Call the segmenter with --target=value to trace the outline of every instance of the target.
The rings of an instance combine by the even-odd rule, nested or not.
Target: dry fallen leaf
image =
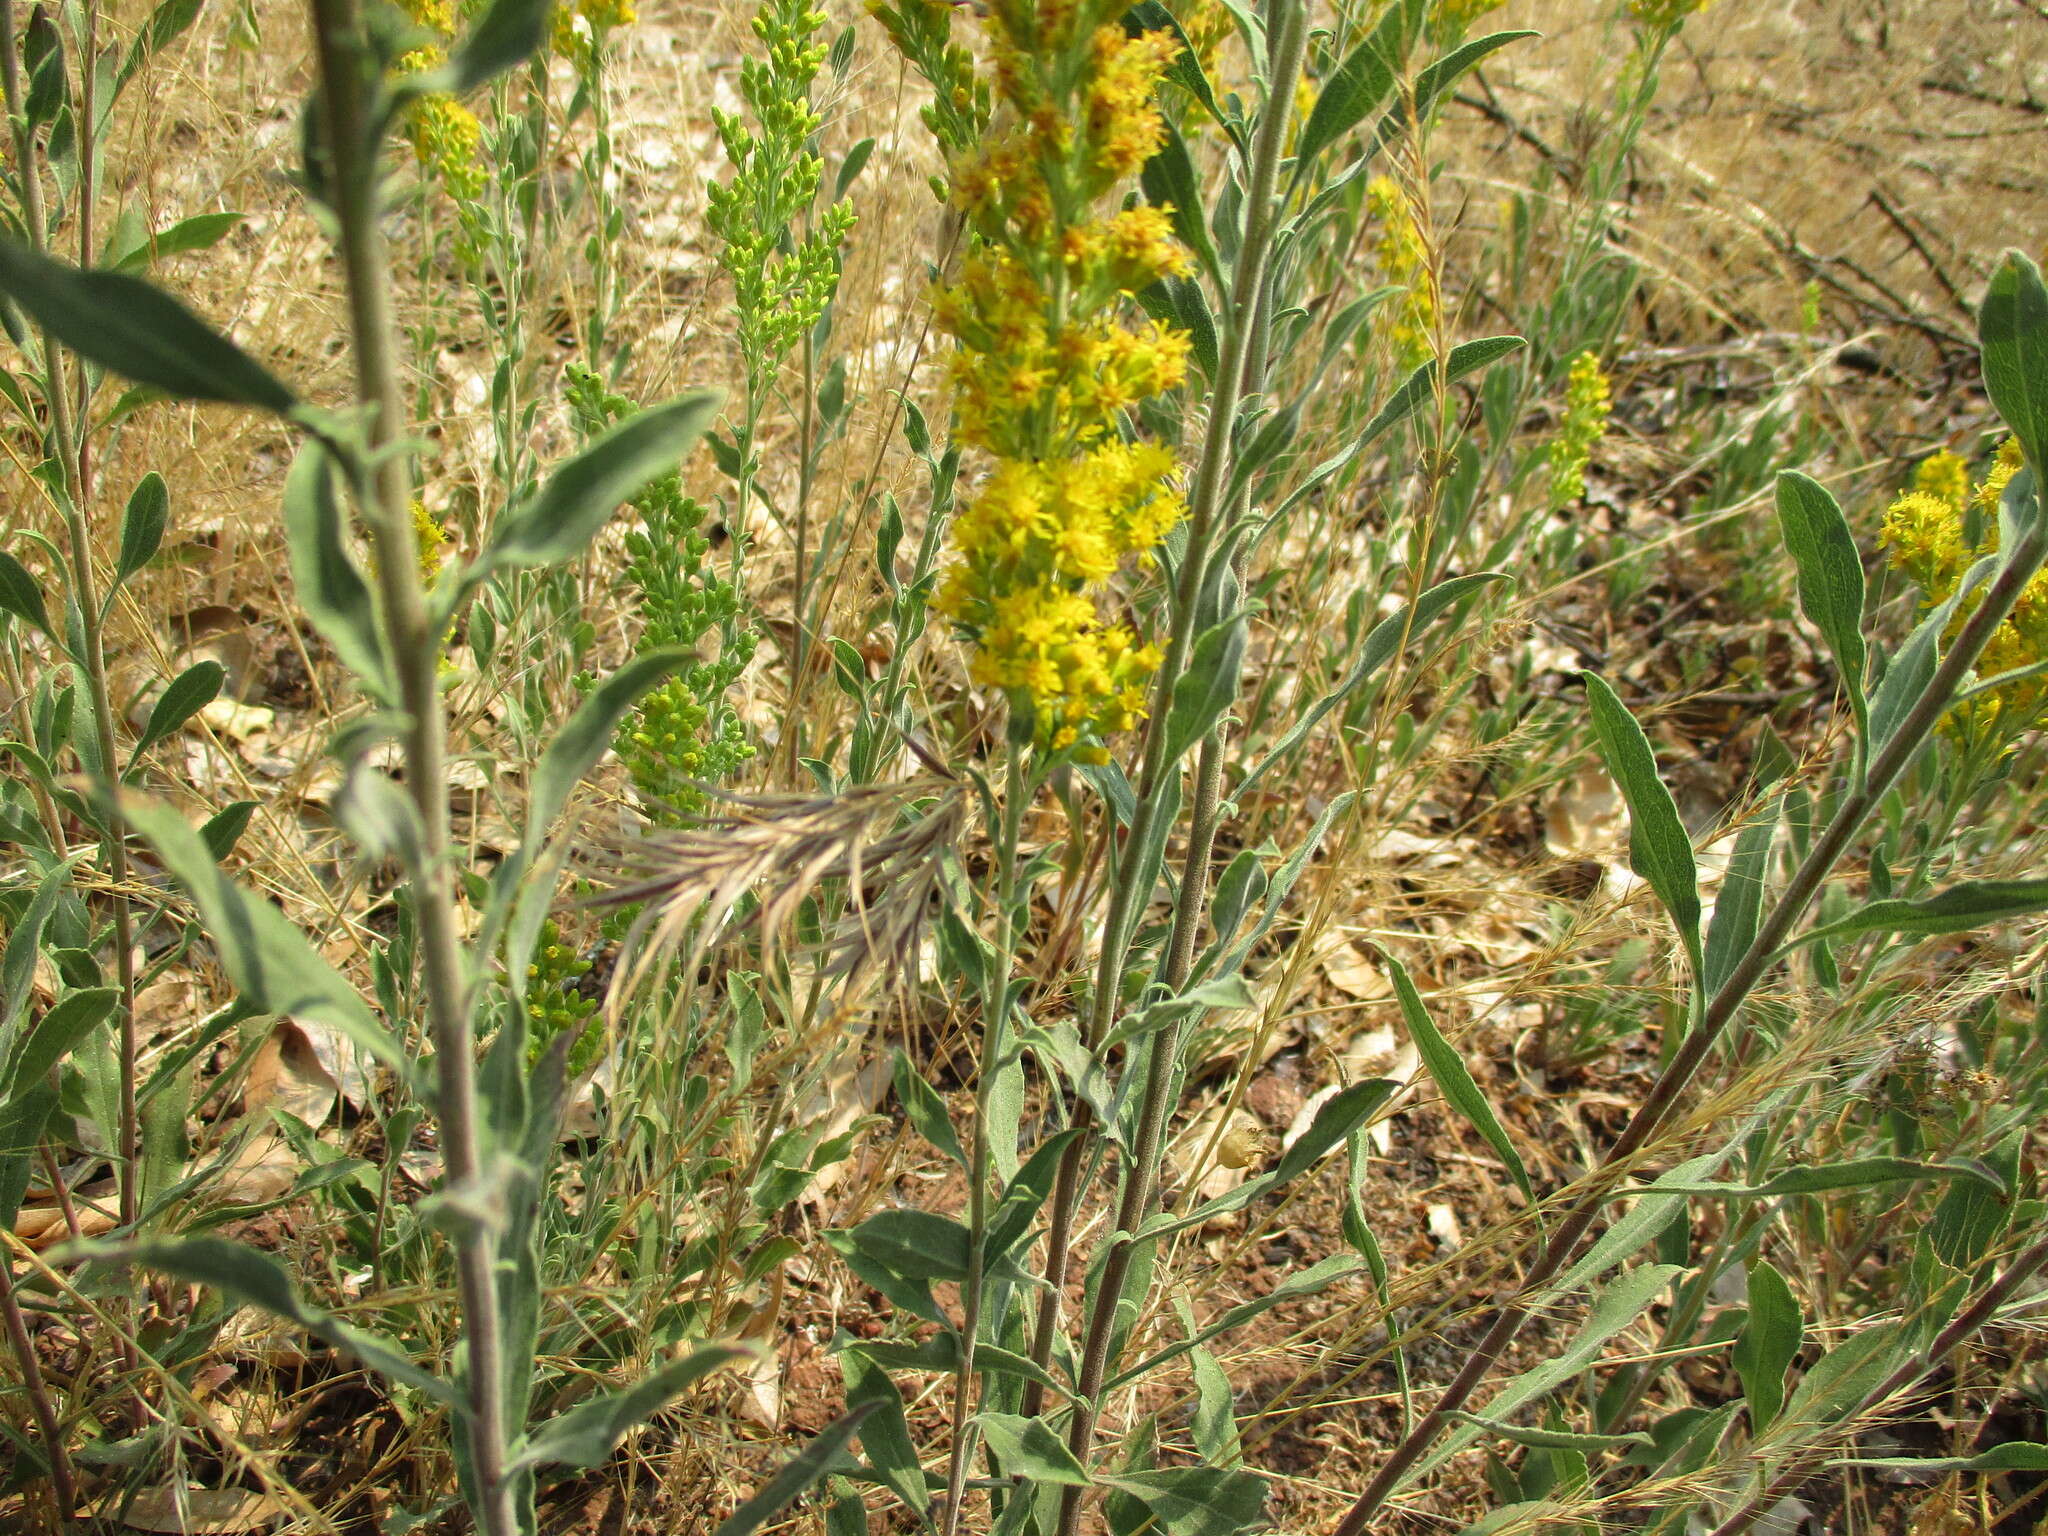
[[[117,1515],[123,1525],[136,1530],[171,1533],[177,1536],[219,1536],[267,1529],[288,1516],[285,1508],[267,1494],[240,1489],[210,1490],[163,1486],[142,1491],[122,1510],[117,1499],[104,1508],[102,1513]]]
[[[1348,996],[1361,1001],[1377,1001],[1392,996],[1392,986],[1379,966],[1348,945],[1329,956],[1323,963],[1324,974],[1330,983]]]

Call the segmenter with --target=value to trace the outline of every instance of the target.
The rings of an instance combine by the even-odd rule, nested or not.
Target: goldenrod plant
[[[2038,1131],[2048,1107],[2038,783],[2048,760],[2048,288],[2027,256],[1947,248],[1885,196],[1933,296],[1901,322],[1941,381],[1907,410],[1905,353],[1863,372],[1851,265],[1782,241],[1750,313],[1673,275],[1660,203],[1710,205],[1719,240],[1751,213],[1717,193],[1675,198],[1660,87],[1725,78],[1697,0],[1599,0],[1569,17],[1475,0],[880,0],[856,9],[756,0],[717,21],[623,0],[307,0],[311,84],[297,136],[248,135],[259,211],[161,215],[192,183],[159,174],[164,104],[203,138],[297,66],[269,11],[0,5],[0,479],[0,1427],[12,1454],[0,1522],[532,1535],[561,1527],[1003,1536],[1778,1531],[1828,1500],[1916,1530],[2027,1519],[2048,1451],[2023,1370],[2048,1264]],[[223,299],[175,259],[251,274]],[[1748,324],[1805,294],[1797,335]]]

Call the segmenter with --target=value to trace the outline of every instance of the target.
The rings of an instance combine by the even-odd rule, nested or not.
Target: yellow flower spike
[[[1417,366],[1433,354],[1437,309],[1427,245],[1406,193],[1390,178],[1384,175],[1372,177],[1365,192],[1368,210],[1381,228],[1374,250],[1381,274],[1387,282],[1408,290],[1396,307],[1391,334],[1398,362],[1406,369]]]
[[[1592,452],[1604,436],[1611,409],[1611,385],[1595,353],[1588,351],[1577,355],[1569,366],[1566,407],[1557,438],[1552,443],[1548,455],[1551,474],[1550,505],[1556,511],[1580,499],[1585,493],[1584,473]]]
[[[1971,503],[1979,511],[1995,518],[2000,500],[2007,486],[2024,463],[2023,452],[2017,438],[2008,438],[2000,447],[1984,481],[1978,486]]]

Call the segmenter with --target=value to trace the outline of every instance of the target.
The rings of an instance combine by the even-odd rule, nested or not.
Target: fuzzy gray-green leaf
[[[1873,902],[1834,922],[1807,932],[1797,942],[1801,945],[1876,932],[1937,936],[1964,932],[1995,922],[2048,910],[2048,879],[1960,882],[1919,900],[1893,899]]]
[[[1646,734],[1609,685],[1594,673],[1581,673],[1587,688],[1594,728],[1603,760],[1622,793],[1630,811],[1630,865],[1651,887],[1674,922],[1698,973],[1703,970],[1700,942],[1701,907],[1693,849],[1670,792],[1661,779]]]
[[[180,398],[248,405],[282,415],[291,412],[297,402],[293,392],[233,343],[165,291],[137,278],[119,273],[84,270],[51,260],[10,240],[0,239],[0,290],[63,343],[86,358],[139,383],[152,385]]]
[[[1847,519],[1833,495],[1815,480],[1788,470],[1777,477],[1776,501],[1781,533],[1795,563],[1802,610],[1829,646],[1859,726],[1867,719],[1864,682],[1867,655],[1863,632],[1865,581],[1861,559]]]
[[[2010,249],[1990,280],[1978,315],[1984,385],[1999,413],[2018,438],[2030,465],[2048,464],[2048,291],[2039,268],[2023,253]]]
[[[1774,1421],[1784,1402],[1786,1373],[1802,1345],[1804,1330],[1802,1309],[1781,1274],[1768,1262],[1758,1260],[1748,1275],[1748,1316],[1734,1344],[1733,1363],[1743,1387],[1753,1433],[1760,1433]]]

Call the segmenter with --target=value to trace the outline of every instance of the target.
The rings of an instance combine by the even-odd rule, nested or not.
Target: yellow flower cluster
[[[481,194],[488,179],[480,157],[482,130],[478,118],[450,95],[436,94],[420,98],[409,107],[405,129],[418,161],[456,202],[471,202]],[[454,33],[458,19],[453,0],[401,0],[405,15],[439,41],[411,50],[395,62],[400,74],[413,74],[437,67],[446,60],[442,46]]]
[[[1892,564],[1920,588],[1927,608],[1949,600],[1969,566],[1999,548],[1997,504],[2024,460],[2017,439],[2006,440],[1983,479],[1972,493],[1966,461],[1949,452],[1938,452],[1917,466],[1912,487],[1901,492],[1887,511],[1880,537]],[[1944,725],[1966,739],[2008,742],[2020,732],[2048,721],[2048,682],[2038,676],[2008,684],[1958,707]],[[2006,621],[1995,632],[1978,661],[1979,674],[1989,676],[2048,661],[2048,570],[2031,579]],[[1958,625],[1977,599],[1965,598]]]
[[[557,53],[579,64],[587,64],[594,54],[595,42],[611,31],[635,23],[638,15],[632,0],[561,0],[552,12],[550,27],[552,45]]]
[[[1133,295],[1192,270],[1191,254],[1174,238],[1169,211],[1144,204],[1106,213],[1097,207],[1161,145],[1164,129],[1151,96],[1177,45],[1168,33],[1124,34],[1114,0],[990,0],[987,17],[991,95],[1008,125],[952,161],[952,196],[978,243],[952,283],[933,296],[935,324],[957,344],[950,363],[958,436],[996,459],[986,481],[953,525],[953,552],[934,606],[976,642],[972,674],[979,685],[1004,689],[1042,748],[1102,756],[1101,738],[1138,722],[1159,653],[1098,611],[1100,594],[1128,558],[1144,564],[1184,511],[1167,449],[1126,440],[1122,415],[1144,400],[1182,384],[1190,351],[1186,335],[1154,321],[1133,325],[1123,317]]]
[[[1611,409],[1611,385],[1594,352],[1586,351],[1575,357],[1569,367],[1566,408],[1558,436],[1550,446],[1548,459],[1551,476],[1549,498],[1553,511],[1579,500],[1585,492],[1584,473],[1593,449],[1604,436]]]
[[[1390,335],[1400,366],[1413,369],[1434,354],[1438,309],[1434,276],[1424,235],[1406,194],[1392,179],[1383,175],[1370,179],[1366,193],[1368,211],[1381,227],[1374,253],[1383,280],[1405,290],[1394,302],[1396,307]]]

